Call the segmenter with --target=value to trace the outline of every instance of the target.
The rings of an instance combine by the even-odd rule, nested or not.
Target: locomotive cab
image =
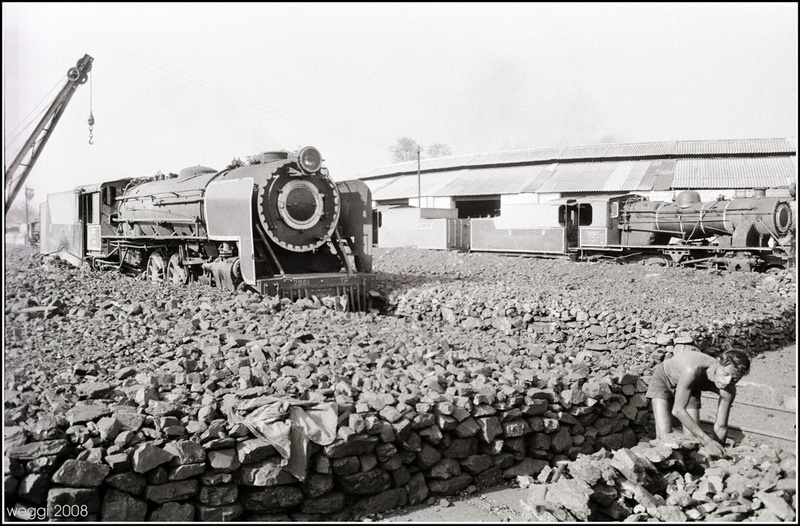
[[[91,261],[98,258],[107,256],[110,250],[109,239],[116,234],[118,230],[117,223],[118,218],[116,197],[123,192],[130,179],[122,179],[116,181],[108,182],[97,185],[80,187],[78,197],[78,212],[79,218],[83,225],[83,234],[85,246],[85,257]]]
[[[131,179],[122,179],[95,185],[84,185],[72,191],[49,195],[47,200],[40,207],[41,224],[39,249],[42,254],[57,256],[79,267],[85,263],[94,264],[95,259],[107,257],[112,249],[108,241],[116,232],[117,203],[116,198]]]

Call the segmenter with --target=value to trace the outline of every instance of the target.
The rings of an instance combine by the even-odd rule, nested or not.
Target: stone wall
[[[369,402],[338,405],[339,421],[334,442],[326,445],[311,444],[308,450],[308,469],[302,482],[281,467],[284,460],[267,440],[255,437],[245,425],[214,419],[203,432],[188,439],[182,436],[188,430],[177,417],[162,413],[154,402],[144,415],[129,407],[107,407],[88,403],[71,409],[68,437],[14,444],[15,428],[7,428],[7,438],[5,489],[8,504],[23,508],[47,506],[49,517],[66,505],[85,511],[86,520],[176,520],[285,519],[298,520],[341,519],[426,501],[429,496],[457,494],[471,486],[487,487],[521,475],[535,475],[551,463],[602,447],[634,446],[647,420],[644,384],[634,375],[585,382],[582,387],[557,393],[552,389],[532,388],[498,402],[494,393],[460,390],[458,396],[431,396],[412,404],[375,395],[361,397]]]

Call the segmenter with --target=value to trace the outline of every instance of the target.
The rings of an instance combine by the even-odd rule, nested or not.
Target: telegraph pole
[[[421,193],[421,186],[420,165],[421,161],[420,160],[420,147],[418,144],[417,151],[417,171],[418,193],[418,205],[420,209],[422,208]]]
[[[29,196],[30,194],[27,185],[25,185],[25,200],[24,198],[25,206],[26,229],[25,234],[25,246],[30,246],[30,231],[29,210],[28,202],[30,198]]]

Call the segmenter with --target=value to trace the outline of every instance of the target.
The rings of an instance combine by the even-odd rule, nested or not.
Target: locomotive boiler
[[[745,271],[754,270],[764,271],[773,268],[785,268],[794,265],[794,220],[791,206],[785,197],[768,197],[761,195],[750,198],[719,199],[703,203],[698,192],[687,190],[678,194],[672,202],[647,200],[644,196],[630,195],[609,198],[607,223],[613,231],[603,247],[581,246],[577,252],[581,258],[614,257],[620,261],[675,266],[693,266]]]
[[[635,197],[622,201],[620,211],[620,227],[626,245],[667,245],[673,238],[685,242],[714,238],[718,246],[741,248],[768,246],[770,238],[779,239],[789,234],[792,224],[791,208],[784,198],[770,197],[738,198],[734,200],[719,200],[702,203],[699,193],[694,191],[684,191],[676,196],[674,203],[644,200]]]
[[[39,245],[42,253],[58,253],[75,264],[90,263],[93,267],[144,273],[149,280],[184,284],[195,280],[230,289],[249,287],[265,294],[289,297],[334,297],[338,307],[362,311],[367,308],[372,281],[371,196],[368,186],[357,180],[335,183],[322,165],[322,156],[315,147],[307,147],[297,152],[268,152],[250,158],[248,164],[237,160],[221,172],[204,166],[189,167],[176,174],[113,181],[79,188],[75,193],[50,195],[41,212],[48,225],[48,237]]]

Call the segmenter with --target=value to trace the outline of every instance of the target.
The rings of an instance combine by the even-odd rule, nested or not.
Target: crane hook
[[[93,126],[95,122],[92,111],[93,92],[92,85],[92,78],[90,78],[90,96],[89,94],[90,102],[90,114],[88,119],[89,131],[89,144],[92,145],[93,143]]]

